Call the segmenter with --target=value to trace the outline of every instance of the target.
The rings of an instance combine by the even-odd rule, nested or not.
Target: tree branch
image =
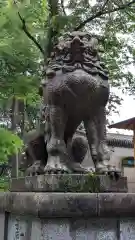
[[[19,12],[18,11],[18,15],[20,19],[22,22],[22,28],[25,33],[28,37],[28,38],[32,40],[37,47],[41,52],[44,56],[44,51],[42,47],[41,46],[37,41],[31,34],[28,30],[26,24],[25,19],[24,21],[24,17],[23,19]]]
[[[57,29],[54,29],[53,25],[52,25],[51,21],[53,17],[58,15],[59,13],[58,4],[58,0],[48,0],[49,15],[48,20],[48,24],[49,26],[47,34],[47,43],[45,47],[46,57],[46,61],[44,62],[47,62],[48,58],[50,58],[51,53],[55,40],[55,39],[57,35]]]
[[[102,11],[103,11],[109,0],[106,0],[103,5],[102,7]]]
[[[88,23],[93,20],[100,17],[101,16],[106,15],[106,14],[115,12],[121,10],[125,9],[126,7],[130,7],[131,5],[135,3],[135,0],[134,0],[130,2],[118,7],[111,9],[113,10],[107,11],[109,10],[103,11],[102,9],[100,10],[92,16],[88,18],[79,24],[74,30],[75,31],[77,31],[83,27]]]
[[[31,41],[33,41],[36,46],[40,51],[43,55],[44,57],[44,51],[40,44],[38,42],[34,37],[35,36],[30,35],[32,34],[28,31],[28,29],[26,25],[25,19],[21,16],[20,12],[18,10],[18,14],[20,21],[21,19],[22,25],[22,29]],[[16,1],[14,0],[14,3],[17,8],[18,8]]]
[[[65,16],[67,15],[64,7],[64,0],[61,0],[61,7],[63,12]]]

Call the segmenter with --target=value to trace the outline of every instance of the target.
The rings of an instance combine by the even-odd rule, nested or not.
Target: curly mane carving
[[[55,71],[62,70],[63,73],[70,72],[71,72],[77,69],[82,69],[88,73],[94,75],[99,74],[103,79],[108,80],[108,72],[105,68],[104,64],[100,61],[100,58],[98,54],[98,40],[87,33],[78,32],[74,32],[72,33],[65,36],[67,37],[60,38],[57,45],[55,45],[53,51],[51,55],[51,59],[48,66],[47,75],[49,76],[50,72],[50,68],[51,69]]]

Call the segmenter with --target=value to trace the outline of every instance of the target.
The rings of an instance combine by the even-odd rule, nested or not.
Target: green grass
[[[0,179],[0,192],[2,192],[5,191],[3,192],[8,191],[9,185],[9,178],[5,177],[1,178]]]

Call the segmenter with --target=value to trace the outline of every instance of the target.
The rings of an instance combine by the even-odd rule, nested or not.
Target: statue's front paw
[[[102,163],[98,163],[96,166],[96,173],[103,175],[101,174],[106,175],[108,174],[108,169],[107,165],[106,165]]]
[[[54,157],[52,156],[48,158],[48,160],[47,164],[44,169],[44,173],[49,173],[47,174],[53,173],[51,174],[64,173],[71,173],[70,169],[68,167],[64,161],[60,161],[62,160],[58,157]]]
[[[87,168],[85,168],[79,163],[75,162],[71,162],[69,166],[70,170],[71,168],[72,173],[77,173],[75,174],[79,173],[77,174],[83,174],[92,173],[92,170]]]
[[[98,163],[96,167],[96,172],[99,174],[108,175],[112,178],[116,178],[116,179],[120,177],[121,175],[121,170],[117,168],[114,166],[107,164],[107,162],[100,162],[102,163]]]
[[[108,175],[113,178],[114,176],[116,179],[120,178],[122,174],[120,169],[119,169],[114,166],[109,165],[108,168]]]

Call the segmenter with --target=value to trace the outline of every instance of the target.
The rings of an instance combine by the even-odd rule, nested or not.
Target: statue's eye
[[[84,37],[83,36],[83,41],[88,41],[88,38]]]
[[[85,38],[88,40],[86,41],[90,41],[91,37],[90,35],[85,35]]]

